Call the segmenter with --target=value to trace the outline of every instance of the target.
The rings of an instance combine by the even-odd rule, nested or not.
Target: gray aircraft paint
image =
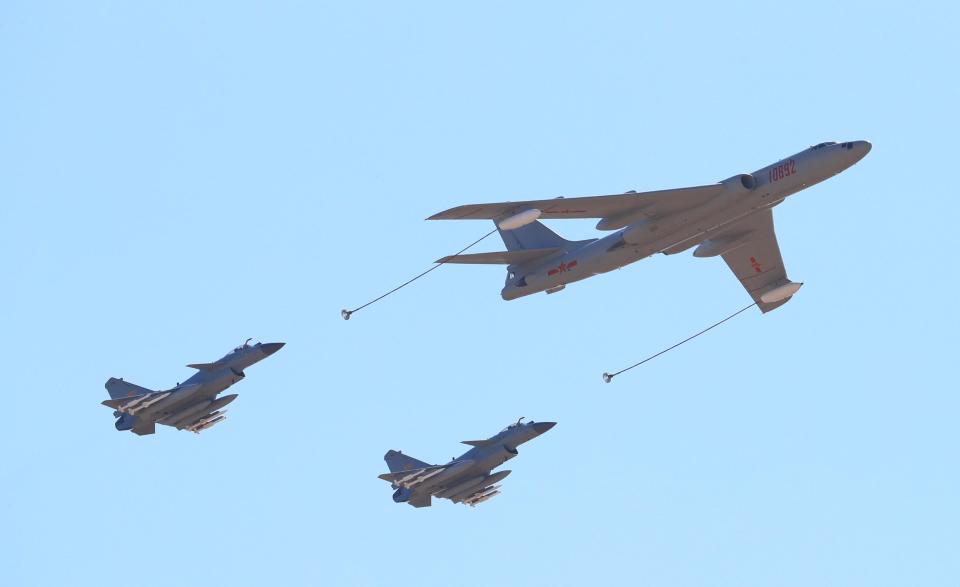
[[[234,393],[217,399],[219,394],[245,377],[245,369],[278,351],[285,343],[258,343],[250,346],[249,340],[215,362],[192,364],[187,366],[198,370],[193,376],[171,389],[163,391],[153,391],[116,378],[111,378],[104,384],[111,398],[101,403],[114,409],[117,430],[129,430],[139,435],[153,434],[157,423],[197,432],[210,428],[226,418],[221,409],[238,397]]]
[[[389,482],[394,491],[393,500],[399,503],[405,502],[415,507],[426,507],[431,505],[433,497],[450,499],[456,503],[465,503],[472,506],[487,500],[499,493],[499,488],[496,484],[510,474],[509,469],[492,474],[492,470],[518,454],[517,447],[548,431],[554,426],[555,422],[516,422],[486,440],[462,442],[473,447],[459,457],[443,465],[431,465],[393,450],[388,451],[384,458],[391,472],[378,477]]]
[[[460,206],[434,215],[428,219],[493,219],[496,224],[518,218],[600,218],[597,229],[617,231],[602,238],[583,241],[566,241],[538,221],[510,230],[499,230],[509,251],[444,257],[440,263],[507,264],[508,276],[500,296],[509,301],[543,291],[554,293],[571,283],[614,270],[657,253],[674,254],[696,247],[695,257],[722,256],[764,313],[786,303],[801,284],[794,284],[786,277],[770,211],[787,197],[842,172],[863,158],[872,148],[867,140],[841,143],[824,142],[748,174],[737,175],[716,184],[654,192]]]

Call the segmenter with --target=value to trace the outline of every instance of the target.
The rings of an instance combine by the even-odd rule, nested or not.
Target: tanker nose
[[[872,145],[869,141],[863,140],[859,140],[848,143],[850,155],[849,155],[852,159],[848,165],[852,165],[864,158],[872,149]]]
[[[261,349],[265,356],[269,356],[280,350],[286,344],[281,342],[276,343],[261,343]]]
[[[556,422],[538,422],[531,424],[537,434],[539,435],[544,433],[552,428],[556,425]]]

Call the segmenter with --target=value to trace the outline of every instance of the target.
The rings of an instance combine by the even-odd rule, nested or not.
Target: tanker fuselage
[[[655,210],[648,216],[640,212],[636,220],[605,237],[568,251],[537,261],[535,265],[512,267],[501,295],[507,301],[548,290],[555,291],[568,284],[619,268],[657,253],[674,254],[701,244],[730,226],[756,212],[776,206],[789,196],[838,174],[862,159],[872,148],[867,140],[843,143],[824,143],[807,149],[748,174],[734,176],[720,183],[720,193],[708,202],[670,214],[658,215]],[[722,254],[724,244],[711,242],[697,251],[697,257]],[[608,221],[602,220],[597,227],[602,229]]]

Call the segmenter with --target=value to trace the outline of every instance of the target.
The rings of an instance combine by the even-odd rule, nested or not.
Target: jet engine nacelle
[[[725,192],[735,195],[745,195],[756,189],[757,185],[757,180],[752,174],[747,173],[736,175],[721,182],[725,187]]]
[[[393,500],[398,503],[406,502],[410,500],[413,494],[413,490],[406,488],[399,488],[394,492],[393,496]]]

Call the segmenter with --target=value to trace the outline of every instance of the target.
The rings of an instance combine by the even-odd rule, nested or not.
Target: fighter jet
[[[217,399],[217,395],[245,377],[244,369],[277,352],[285,343],[257,343],[251,346],[250,339],[214,363],[199,363],[186,365],[198,371],[193,376],[171,389],[164,391],[153,391],[116,378],[111,378],[104,384],[111,398],[101,403],[114,409],[115,425],[118,431],[129,430],[138,435],[153,434],[158,423],[197,433],[212,427],[226,419],[224,407],[236,398],[237,394],[228,395]]]
[[[786,303],[803,284],[788,280],[774,229],[772,209],[789,196],[829,178],[855,164],[871,150],[871,143],[862,140],[840,143],[826,141],[751,173],[739,174],[715,184],[641,193],[468,205],[456,207],[431,216],[428,220],[493,219],[508,251],[457,255],[441,258],[437,263],[507,264],[507,279],[500,296],[507,301],[543,291],[549,294],[562,290],[568,284],[616,269],[657,253],[676,254],[694,247],[695,257],[722,257],[764,314]],[[617,231],[603,238],[575,241],[563,239],[537,220],[542,219],[599,218],[596,229]]]
[[[555,426],[555,422],[522,422],[523,418],[486,440],[471,440],[461,442],[473,447],[462,455],[444,465],[431,465],[393,450],[388,451],[384,457],[390,471],[378,477],[389,482],[394,490],[393,500],[398,503],[405,502],[417,508],[431,506],[432,497],[445,498],[457,503],[464,503],[472,507],[490,499],[500,493],[500,485],[495,485],[512,472],[508,470],[491,473],[494,469],[518,454],[518,446],[544,433]]]

